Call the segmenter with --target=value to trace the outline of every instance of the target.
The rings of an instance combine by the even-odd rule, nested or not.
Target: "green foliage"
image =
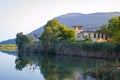
[[[30,42],[28,37],[21,32],[22,33],[17,33],[16,38],[16,43],[18,47],[18,49],[22,49],[23,48],[25,44]]]
[[[21,32],[22,33],[17,33],[16,38],[16,43],[18,47],[19,50],[24,48],[26,44],[30,43],[34,43],[35,42],[34,38],[30,36],[31,37],[28,37]]]
[[[57,39],[57,37],[59,33],[59,27],[62,25],[55,19],[49,21],[48,22],[45,26],[44,31],[41,35],[40,38],[40,40],[48,41],[52,41],[56,39]]]
[[[54,19],[49,21],[48,22],[45,26],[44,31],[40,37],[40,40],[50,41],[54,41],[58,40],[63,41],[75,40],[75,33],[73,29],[70,29],[63,25],[58,22],[58,20]]]
[[[120,42],[120,16],[116,17],[113,17],[111,20],[110,18],[108,26],[110,32],[112,33],[112,38],[114,42]]]
[[[75,39],[75,33],[73,29],[68,29],[68,28],[64,26],[60,26],[59,30],[60,32],[58,35],[60,41],[74,41]]]
[[[120,43],[112,43],[100,42],[102,43],[97,42],[93,42],[87,41],[88,42],[79,41],[76,41],[72,42],[64,42],[58,43],[54,46],[57,46],[55,47],[56,53],[64,55],[64,54],[69,55],[75,55],[79,56],[80,54],[80,56],[93,57],[108,58],[120,58]]]
[[[120,30],[120,16],[116,17],[113,17],[113,18],[109,20],[108,27],[110,31],[114,33],[114,31],[115,33],[117,29],[117,31]]]
[[[47,52],[53,49],[54,43],[55,39],[56,40],[59,33],[59,26],[61,26],[61,25],[58,21],[54,19],[54,20],[47,21],[49,22],[45,25],[44,30],[44,32],[42,33],[40,37],[40,41],[42,41],[43,48],[44,49],[42,50]]]
[[[45,26],[44,31],[41,35],[40,37],[40,41],[42,41],[42,44],[44,49],[43,50],[48,52],[51,51],[49,52],[54,51],[54,46],[56,42],[61,41],[70,41],[75,39],[75,35],[74,30],[70,29],[63,25],[58,22],[58,20],[54,19],[49,21],[48,22]]]

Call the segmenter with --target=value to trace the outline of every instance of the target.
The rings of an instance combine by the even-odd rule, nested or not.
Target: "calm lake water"
[[[93,70],[100,66],[101,63],[105,62],[105,60],[101,59],[86,58],[80,57],[61,56],[40,56],[39,54],[31,53],[22,53],[22,52],[18,54],[18,56],[17,57],[17,52],[2,52],[1,50],[0,55],[0,80],[101,80],[96,78],[84,75],[82,74],[86,71]]]

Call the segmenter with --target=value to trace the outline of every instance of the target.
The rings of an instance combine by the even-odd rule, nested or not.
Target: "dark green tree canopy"
[[[120,16],[116,17],[112,17],[114,18],[110,19],[108,25],[109,31],[113,32],[113,33],[120,30]]]
[[[23,47],[25,44],[30,42],[29,38],[21,32],[22,33],[17,33],[16,38],[16,43],[18,47],[18,49],[24,48]]]
[[[50,41],[61,40],[59,41],[64,40],[62,41],[74,40],[75,38],[75,33],[73,29],[70,29],[68,28],[64,25],[60,24],[58,20],[54,19],[49,21],[48,22],[45,26],[44,31],[40,37],[41,40],[48,41]]]
[[[113,17],[113,18],[109,20],[108,27],[109,30],[112,34],[112,40],[115,42],[120,42],[120,16],[116,17]]]
[[[50,50],[52,50],[52,53],[54,51],[55,43],[61,41],[70,41],[75,40],[75,33],[73,29],[70,29],[68,28],[64,25],[60,24],[58,20],[54,19],[49,21],[48,22],[45,26],[44,28],[44,32],[41,34],[40,39],[42,42],[43,47],[44,49],[42,50],[46,51],[50,51],[51,52]]]

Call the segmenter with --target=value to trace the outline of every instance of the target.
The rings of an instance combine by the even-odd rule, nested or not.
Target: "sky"
[[[22,33],[27,34],[40,27],[47,23],[47,21],[52,19],[58,16],[69,13],[83,13],[85,14],[99,12],[110,12],[119,11],[120,13],[120,0],[0,0],[0,41],[2,41],[10,39],[15,38],[17,33],[20,32],[24,32]]]

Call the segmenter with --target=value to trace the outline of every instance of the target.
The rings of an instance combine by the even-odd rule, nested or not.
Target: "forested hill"
[[[112,17],[116,16],[120,16],[120,12],[109,12],[105,13],[95,13],[87,14],[75,13],[71,13],[63,15],[56,17],[55,18],[59,20],[60,23],[66,25],[68,27],[74,26],[77,25],[83,25],[84,26],[84,30],[95,30],[102,26],[102,25],[107,24],[107,23]],[[28,35],[31,34],[41,34],[43,32],[44,28],[44,26],[41,27],[35,30],[28,34]],[[15,39],[12,39],[12,41],[9,40],[9,42],[15,42]],[[8,41],[4,41],[1,43],[8,43]]]

